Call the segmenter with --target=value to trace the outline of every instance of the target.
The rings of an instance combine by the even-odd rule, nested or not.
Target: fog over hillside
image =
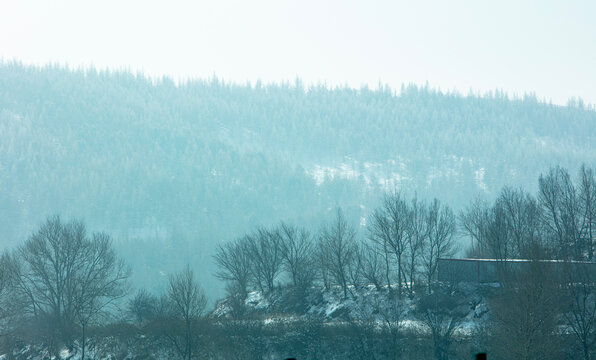
[[[164,285],[160,277],[190,261],[211,297],[222,295],[222,285],[213,278],[213,251],[216,244],[233,239],[259,226],[275,224],[282,220],[316,229],[340,206],[353,224],[363,226],[385,191],[397,189],[429,199],[435,197],[459,211],[478,195],[492,200],[504,185],[520,186],[535,193],[538,175],[554,165],[564,166],[574,175],[581,164],[596,166],[596,109],[580,100],[570,100],[568,107],[545,103],[530,94],[517,99],[499,91],[486,94],[447,93],[422,85],[406,85],[396,90],[383,85],[376,88],[330,88],[325,86],[305,87],[299,79],[286,84],[231,83],[215,77],[175,83],[169,78],[151,79],[124,71],[73,70],[62,66],[33,67],[7,61],[0,64],[0,245],[10,249],[25,239],[50,214],[84,219],[90,229],[110,232],[120,253],[132,266],[136,285],[155,288]]]

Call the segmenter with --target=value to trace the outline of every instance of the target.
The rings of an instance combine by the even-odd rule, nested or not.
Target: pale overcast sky
[[[260,79],[265,82],[291,80],[299,76],[307,83],[325,82],[330,85],[345,84],[355,87],[367,84],[375,87],[380,81],[398,89],[402,83],[425,83],[446,90],[455,88],[462,92],[502,89],[511,94],[534,92],[540,97],[564,105],[569,97],[579,97],[596,105],[596,1],[452,0],[446,1],[292,1],[189,1],[109,0],[95,1],[73,0],[0,0],[0,56],[5,60],[17,59],[26,63],[42,64],[50,62],[139,70],[152,75],[166,74],[178,79],[192,77],[209,77],[214,74],[227,80],[241,82]]]

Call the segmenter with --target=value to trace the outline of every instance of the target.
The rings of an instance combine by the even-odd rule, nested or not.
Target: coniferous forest
[[[152,80],[123,71],[70,70],[61,66],[32,67],[4,62],[0,68],[0,187],[2,242],[8,248],[24,240],[46,217],[53,214],[84,219],[91,229],[111,232],[124,252],[137,260],[145,275],[157,276],[179,260],[205,264],[216,245],[260,225],[269,226],[281,220],[307,224],[315,229],[340,206],[348,218],[358,223],[377,205],[384,192],[398,189],[429,199],[436,197],[459,211],[479,195],[492,200],[504,185],[521,186],[535,192],[537,176],[551,166],[560,165],[575,173],[582,163],[592,164],[596,161],[595,112],[576,100],[565,107],[544,104],[534,97],[512,98],[501,92],[479,95],[444,93],[434,89],[412,85],[395,90],[381,85],[376,89],[306,88],[299,82],[275,84],[231,84],[219,79],[191,80],[177,85],[168,78]],[[201,272],[209,272],[207,265],[198,265]]]
[[[206,358],[328,357],[445,359],[466,358],[479,351],[490,351],[496,358],[593,359],[596,340],[596,297],[591,270],[577,271],[576,264],[592,265],[596,238],[596,109],[577,98],[562,106],[546,103],[530,94],[518,97],[497,90],[485,94],[446,92],[424,85],[403,85],[399,90],[380,84],[375,88],[305,86],[300,80],[278,83],[234,83],[216,77],[175,82],[168,78],[149,78],[126,71],[99,71],[92,68],[74,69],[57,65],[38,67],[3,61],[0,65],[0,262],[0,354],[21,359],[42,351],[65,358],[84,357],[87,348],[95,358]],[[498,282],[481,285],[439,280],[439,258],[496,259]],[[505,265],[513,259],[528,261],[515,271]]]

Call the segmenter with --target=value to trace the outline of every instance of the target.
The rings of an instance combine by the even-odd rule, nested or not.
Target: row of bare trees
[[[376,263],[380,265],[377,271],[365,271],[368,280],[375,284],[384,284],[391,288],[392,279],[396,275],[398,295],[401,297],[403,287],[411,297],[415,286],[422,278],[428,287],[436,274],[439,258],[452,256],[456,250],[454,238],[456,227],[455,215],[449,207],[443,205],[436,199],[428,204],[414,197],[409,203],[400,193],[393,193],[385,196],[382,206],[376,209],[372,214],[368,229],[369,246],[371,253],[377,256]],[[366,267],[372,269],[371,262]]]
[[[493,343],[490,347],[497,358],[525,358],[556,359],[565,357],[561,349],[573,353],[576,358],[593,359],[596,340],[596,291],[593,268],[596,221],[596,179],[593,169],[583,165],[574,179],[565,168],[554,167],[538,178],[538,193],[534,196],[520,188],[504,187],[492,204],[478,199],[460,214],[460,229],[472,239],[472,245],[468,250],[468,257],[499,259],[505,264],[509,259],[529,259],[529,263],[520,271],[502,271],[500,277],[501,285],[490,303],[493,325],[490,338]],[[568,347],[563,343],[570,338],[574,339]],[[556,263],[547,260],[565,260]]]
[[[438,258],[452,255],[455,250],[454,236],[456,229],[455,216],[449,207],[443,205],[436,199],[429,203],[416,198],[407,201],[402,194],[395,192],[385,196],[382,204],[370,217],[364,240],[359,239],[354,227],[350,225],[340,209],[330,223],[323,225],[317,233],[313,234],[303,228],[283,223],[272,229],[260,228],[253,232],[217,248],[214,259],[218,267],[216,277],[228,282],[228,291],[243,300],[252,288],[268,294],[284,280],[302,295],[313,283],[318,282],[327,288],[338,286],[347,298],[352,286],[372,284],[379,290],[386,288],[392,291],[395,287],[400,298],[403,290],[411,297],[417,284],[429,284],[436,273]]]
[[[292,285],[298,290],[304,291],[311,286],[315,277],[314,243],[311,234],[305,229],[283,223],[278,227],[274,229],[259,228],[254,232],[231,242],[219,245],[214,256],[216,262],[218,266],[218,271],[215,275],[222,280],[228,281],[228,290],[231,294],[238,295],[243,299],[247,296],[249,289],[254,288],[264,293],[273,291],[281,274],[285,272],[290,280]]]
[[[551,168],[547,173],[540,176],[538,184],[539,188],[537,196],[533,196],[522,189],[505,187],[493,203],[477,200],[460,215],[460,225],[464,233],[474,240],[468,255],[474,257],[483,257],[499,259],[530,258],[535,248],[543,248],[543,256],[553,259],[584,260],[592,261],[594,254],[594,242],[596,238],[596,179],[593,169],[582,165],[575,183],[566,169],[559,167]]]
[[[456,218],[452,210],[435,199],[429,203],[416,198],[407,199],[397,191],[384,196],[380,206],[369,216],[365,232],[359,237],[339,209],[333,220],[313,235],[303,228],[285,224],[271,229],[261,228],[234,241],[219,246],[214,259],[218,267],[217,277],[228,282],[230,292],[244,298],[251,288],[265,293],[271,292],[284,276],[289,279],[291,285],[304,292],[313,282],[319,282],[326,287],[339,286],[347,297],[351,285],[373,284],[378,288],[395,289],[401,299],[403,291],[412,297],[415,285],[424,284],[429,286],[437,271],[439,258],[452,256],[455,251]],[[493,203],[477,200],[459,215],[459,230],[472,239],[472,245],[468,251],[468,256],[494,259],[531,258],[539,252],[543,258],[558,259],[593,260],[596,231],[596,180],[593,169],[582,165],[575,183],[566,170],[560,167],[552,168],[539,178],[539,190],[536,198],[522,189],[505,187]]]

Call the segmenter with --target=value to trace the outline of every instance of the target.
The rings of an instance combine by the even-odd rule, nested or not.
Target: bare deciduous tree
[[[354,288],[358,288],[362,285],[363,277],[363,260],[364,258],[362,254],[364,250],[362,245],[355,241],[354,243],[353,258],[352,262],[348,265],[348,281]]]
[[[329,225],[322,228],[320,235],[320,244],[321,258],[325,260],[324,264],[326,272],[328,271],[335,284],[340,285],[344,293],[344,297],[347,297],[350,273],[350,268],[355,264],[357,247],[355,241],[355,231],[347,222],[340,209],[338,209],[335,220]]]
[[[580,260],[584,258],[585,248],[585,240],[583,236],[584,232],[585,223],[581,213],[581,209],[579,195],[571,177],[565,169],[561,169],[561,184],[562,194],[561,211],[562,221],[565,237],[565,245],[570,249],[565,253],[573,259]]]
[[[218,268],[215,276],[221,280],[228,281],[234,283],[229,288],[236,292],[240,292],[240,297],[242,301],[246,298],[251,275],[251,260],[247,245],[246,237],[218,246],[215,252],[214,258]],[[236,294],[229,294],[233,296]]]
[[[543,224],[556,245],[557,253],[558,258],[577,258],[579,254],[581,231],[578,227],[579,205],[576,191],[569,174],[566,169],[559,167],[549,169],[548,174],[539,176],[539,193],[538,197],[540,205],[543,209]]]
[[[168,334],[175,346],[177,351],[182,358],[190,360],[195,349],[195,344],[194,340],[197,321],[200,317],[205,309],[207,302],[204,292],[195,279],[194,273],[188,265],[184,270],[179,273],[170,276],[168,288],[168,297],[171,303],[171,309],[173,317],[182,322],[184,330],[181,337],[176,336],[176,333]]]
[[[422,201],[414,197],[411,202],[411,206],[408,210],[408,226],[406,242],[406,261],[405,268],[403,272],[407,280],[406,287],[409,296],[413,298],[414,292],[414,286],[417,280],[420,258],[424,245],[428,238],[430,229],[428,221],[428,212],[426,204]]]
[[[391,247],[389,244],[389,240],[391,237],[391,232],[389,219],[385,216],[383,216],[381,211],[378,209],[373,212],[370,218],[368,227],[367,228],[369,234],[368,238],[373,244],[371,248],[382,254],[383,264],[383,277],[389,290],[391,290],[391,278],[392,258]]]
[[[594,225],[596,216],[594,206],[596,199],[596,182],[592,169],[584,167],[580,169],[577,187],[573,182],[566,169],[559,167],[551,168],[546,175],[541,175],[539,179],[539,202],[543,210],[543,225],[547,233],[554,241],[558,257],[579,260],[593,258]]]
[[[585,232],[584,237],[587,243],[587,260],[592,261],[594,253],[594,243],[596,240],[596,178],[593,169],[588,168],[583,164],[580,170],[579,196],[580,198],[580,208],[585,222],[584,229]]]
[[[314,258],[316,265],[317,272],[319,276],[319,280],[323,282],[323,285],[326,290],[330,289],[331,285],[331,275],[326,252],[326,247],[322,241],[321,236],[316,243]]]
[[[7,299],[9,288],[11,285],[9,267],[9,256],[7,253],[3,253],[0,257],[0,322],[6,317],[8,313],[7,308]],[[0,332],[1,337],[2,332]]]
[[[370,228],[371,238],[378,243],[385,247],[394,256],[397,269],[398,289],[398,294],[401,299],[402,287],[404,276],[403,272],[404,266],[404,258],[407,248],[407,242],[409,223],[408,214],[409,210],[405,201],[399,193],[395,192],[390,194],[385,195],[382,206],[375,210],[371,217]]]
[[[534,260],[520,271],[509,272],[502,282],[501,292],[490,304],[491,311],[494,322],[494,351],[505,359],[556,359],[560,350],[559,338],[556,333],[557,327],[557,321],[561,310],[560,283],[552,267],[546,262]],[[536,253],[533,257],[539,259],[543,257]]]
[[[428,288],[430,294],[432,280],[437,272],[439,258],[454,256],[453,255],[456,249],[453,237],[456,230],[455,216],[449,207],[440,205],[442,204],[435,198],[429,208],[428,217],[428,236],[422,251],[422,265]]]
[[[547,245],[542,243],[542,234],[540,221],[541,217],[541,210],[536,200],[531,195],[526,193],[521,189],[515,189],[508,187],[504,187],[501,192],[497,200],[497,206],[501,207],[504,214],[507,227],[508,244],[510,244],[510,252],[512,257],[523,258],[529,258],[531,249],[536,245],[541,246]]]
[[[565,273],[565,292],[563,314],[567,324],[575,337],[585,360],[592,360],[596,342],[596,293],[593,282],[593,273],[590,265],[583,263],[568,263]]]
[[[45,321],[58,331],[53,335],[61,337],[61,340],[70,340],[76,322],[83,327],[104,309],[115,300],[126,294],[126,281],[130,272],[123,262],[116,257],[109,236],[102,234],[94,234],[91,238],[87,237],[85,226],[82,222],[74,220],[68,223],[62,223],[58,215],[50,218],[20,247],[16,251],[10,271],[15,281],[15,287],[27,301],[27,309],[35,318]]]
[[[508,235],[508,226],[506,213],[504,208],[497,202],[491,207],[487,202],[477,199],[473,204],[460,214],[460,223],[464,233],[470,236],[473,240],[470,256],[475,257],[487,257],[500,260],[505,260],[509,258],[511,254],[511,248],[510,239]]]
[[[444,289],[436,288],[431,294],[422,296],[418,301],[416,310],[417,316],[420,320],[430,331],[432,337],[435,359],[440,360],[449,360],[452,349],[452,344],[454,340],[454,334],[461,325],[464,318],[468,311],[468,306],[464,299],[456,294],[447,293]]]
[[[18,324],[23,322],[24,308],[26,300],[21,293],[15,291],[15,280],[12,276],[11,269],[13,259],[7,251],[0,256],[0,340],[7,341],[15,331]]]
[[[281,237],[280,245],[282,250],[283,266],[290,276],[294,287],[302,292],[312,285],[315,276],[314,255],[314,248],[310,233],[306,229],[297,227],[282,223],[278,231]]]
[[[0,347],[2,352],[9,353],[13,350],[19,330],[26,326],[32,325],[28,320],[30,314],[28,313],[30,301],[30,297],[26,293],[21,290],[19,285],[20,279],[14,275],[18,274],[14,269],[21,269],[19,258],[7,251],[0,256]],[[36,338],[42,327],[38,326],[35,334],[32,330],[27,333]]]
[[[394,298],[390,299],[388,304],[377,298],[375,302],[373,299],[373,305],[374,311],[378,313],[381,321],[375,325],[389,337],[388,352],[389,358],[400,358],[404,351],[404,346],[403,342],[405,337],[405,327],[402,322],[405,314],[405,304],[400,300]]]
[[[565,237],[564,228],[562,222],[561,206],[562,200],[561,178],[563,169],[557,168],[555,169],[550,169],[549,173],[545,176],[541,174],[539,178],[539,190],[538,197],[540,205],[544,209],[543,214],[543,223],[551,236],[553,234],[558,248],[559,248],[565,243]]]
[[[369,283],[374,285],[378,292],[383,289],[384,267],[385,266],[384,259],[384,253],[383,249],[379,249],[377,244],[363,244],[359,252],[361,259],[361,267],[362,275]]]
[[[150,293],[144,289],[140,289],[127,303],[127,311],[128,315],[132,317],[138,324],[142,324],[155,319],[158,315],[159,303],[159,299],[154,295]]]
[[[116,300],[125,296],[128,290],[126,281],[130,274],[130,271],[123,261],[117,258],[116,254],[111,245],[111,238],[106,233],[95,233],[82,253],[77,275],[73,280],[75,285],[74,289],[75,305],[74,311],[76,320],[82,330],[82,360],[85,360],[86,338],[86,329],[90,322]]]
[[[474,201],[459,214],[459,225],[463,234],[469,236],[471,242],[468,252],[468,257],[482,257],[487,255],[488,250],[483,238],[483,230],[489,214],[489,204],[478,196]]]
[[[282,269],[282,259],[281,240],[280,235],[277,230],[271,230],[264,228],[259,228],[256,232],[246,237],[248,251],[251,261],[251,268],[253,279],[261,292],[266,293],[272,292],[275,288],[275,282]]]

